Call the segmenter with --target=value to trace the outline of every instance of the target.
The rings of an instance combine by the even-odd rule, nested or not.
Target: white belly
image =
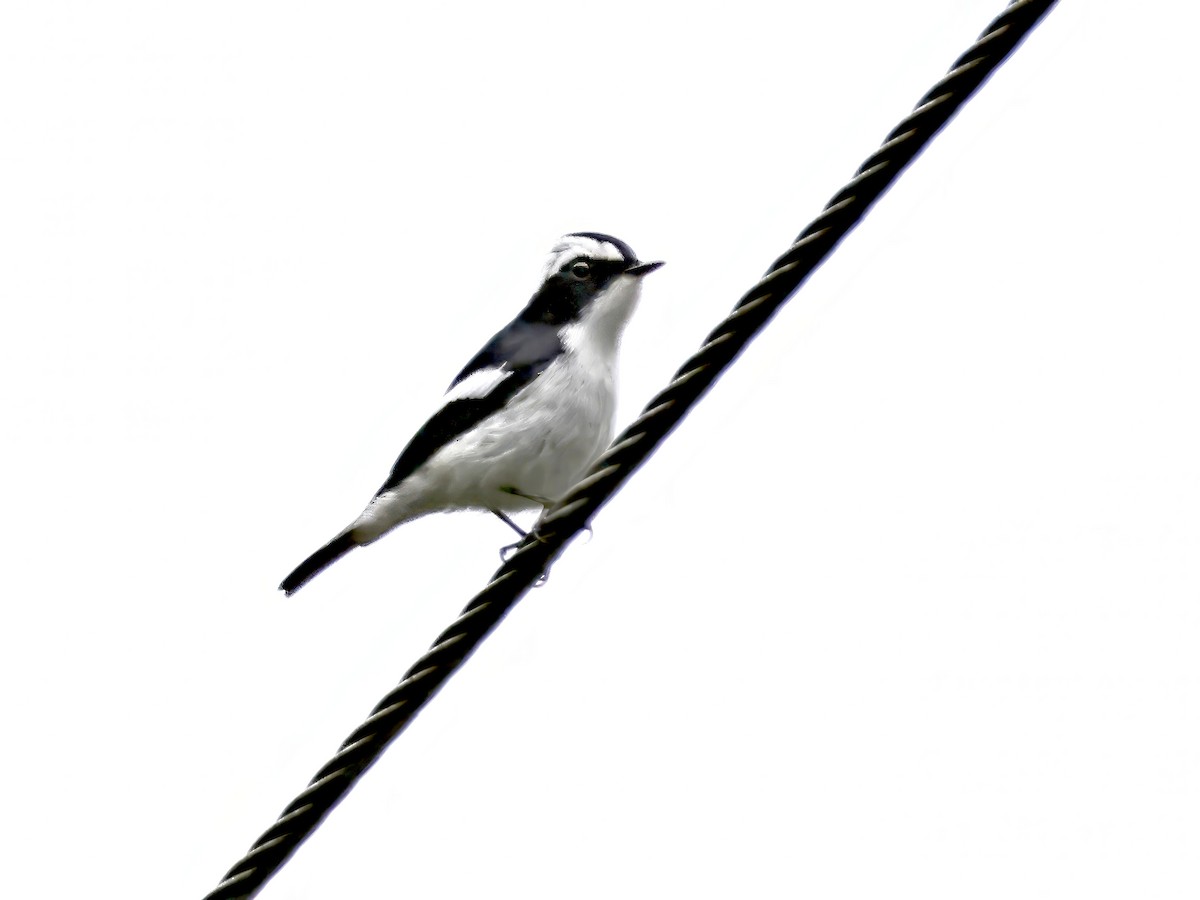
[[[540,506],[501,489],[507,488],[552,502],[561,498],[612,440],[615,405],[615,367],[621,331],[637,303],[640,279],[621,276],[583,311],[580,319],[559,330],[564,352],[541,375],[509,401],[508,405],[433,454],[396,488],[377,496],[349,529],[358,543],[368,543],[401,523],[432,512],[468,508],[516,511]],[[471,390],[487,386],[473,383]]]
[[[615,403],[612,365],[570,354],[559,359],[505,406],[440,450],[395,489],[376,497],[352,527],[359,542],[368,543],[399,524],[432,512],[471,508],[513,511],[540,509],[539,505],[501,489],[510,488],[530,496],[556,500],[566,493],[612,440]]]
[[[586,369],[574,357],[548,369],[502,409],[435,454],[425,466],[428,490],[449,506],[518,509],[530,506],[500,489],[510,486],[525,494],[555,500],[565,493],[612,439],[614,402],[612,372]]]

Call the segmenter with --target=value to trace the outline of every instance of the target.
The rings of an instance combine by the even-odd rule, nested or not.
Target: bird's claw
[[[522,545],[523,541],[518,542],[501,547],[499,552],[502,562],[508,562],[511,558]],[[538,588],[544,585],[548,579],[548,571],[543,571],[534,583],[533,587]]]

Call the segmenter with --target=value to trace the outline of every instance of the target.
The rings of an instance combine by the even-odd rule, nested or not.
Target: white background
[[[717,4],[9,3],[0,24],[0,253],[4,603],[0,647],[7,896],[199,897],[210,889],[491,574],[508,530],[485,514],[431,517],[345,559],[291,600],[273,590],[283,574],[359,511],[458,368],[531,294],[547,250],[564,231],[609,231],[668,266],[651,278],[624,345],[620,421],[625,424],[997,12],[999,0],[718,5]],[[1200,298],[1196,287],[1195,14],[1093,0],[1058,8],[855,233],[579,541],[261,895],[268,898],[387,897],[1196,897],[1200,827]]]

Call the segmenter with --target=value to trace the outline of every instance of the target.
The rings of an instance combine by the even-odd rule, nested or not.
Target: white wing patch
[[[449,389],[443,399],[443,405],[459,400],[470,399],[480,399],[486,397],[514,373],[501,367],[488,367],[473,372]]]

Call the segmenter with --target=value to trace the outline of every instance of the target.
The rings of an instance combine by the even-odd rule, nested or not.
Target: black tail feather
[[[351,532],[347,531],[339,535],[307,558],[280,583],[279,589],[290,595],[299,589],[317,574],[359,545],[352,538]]]

